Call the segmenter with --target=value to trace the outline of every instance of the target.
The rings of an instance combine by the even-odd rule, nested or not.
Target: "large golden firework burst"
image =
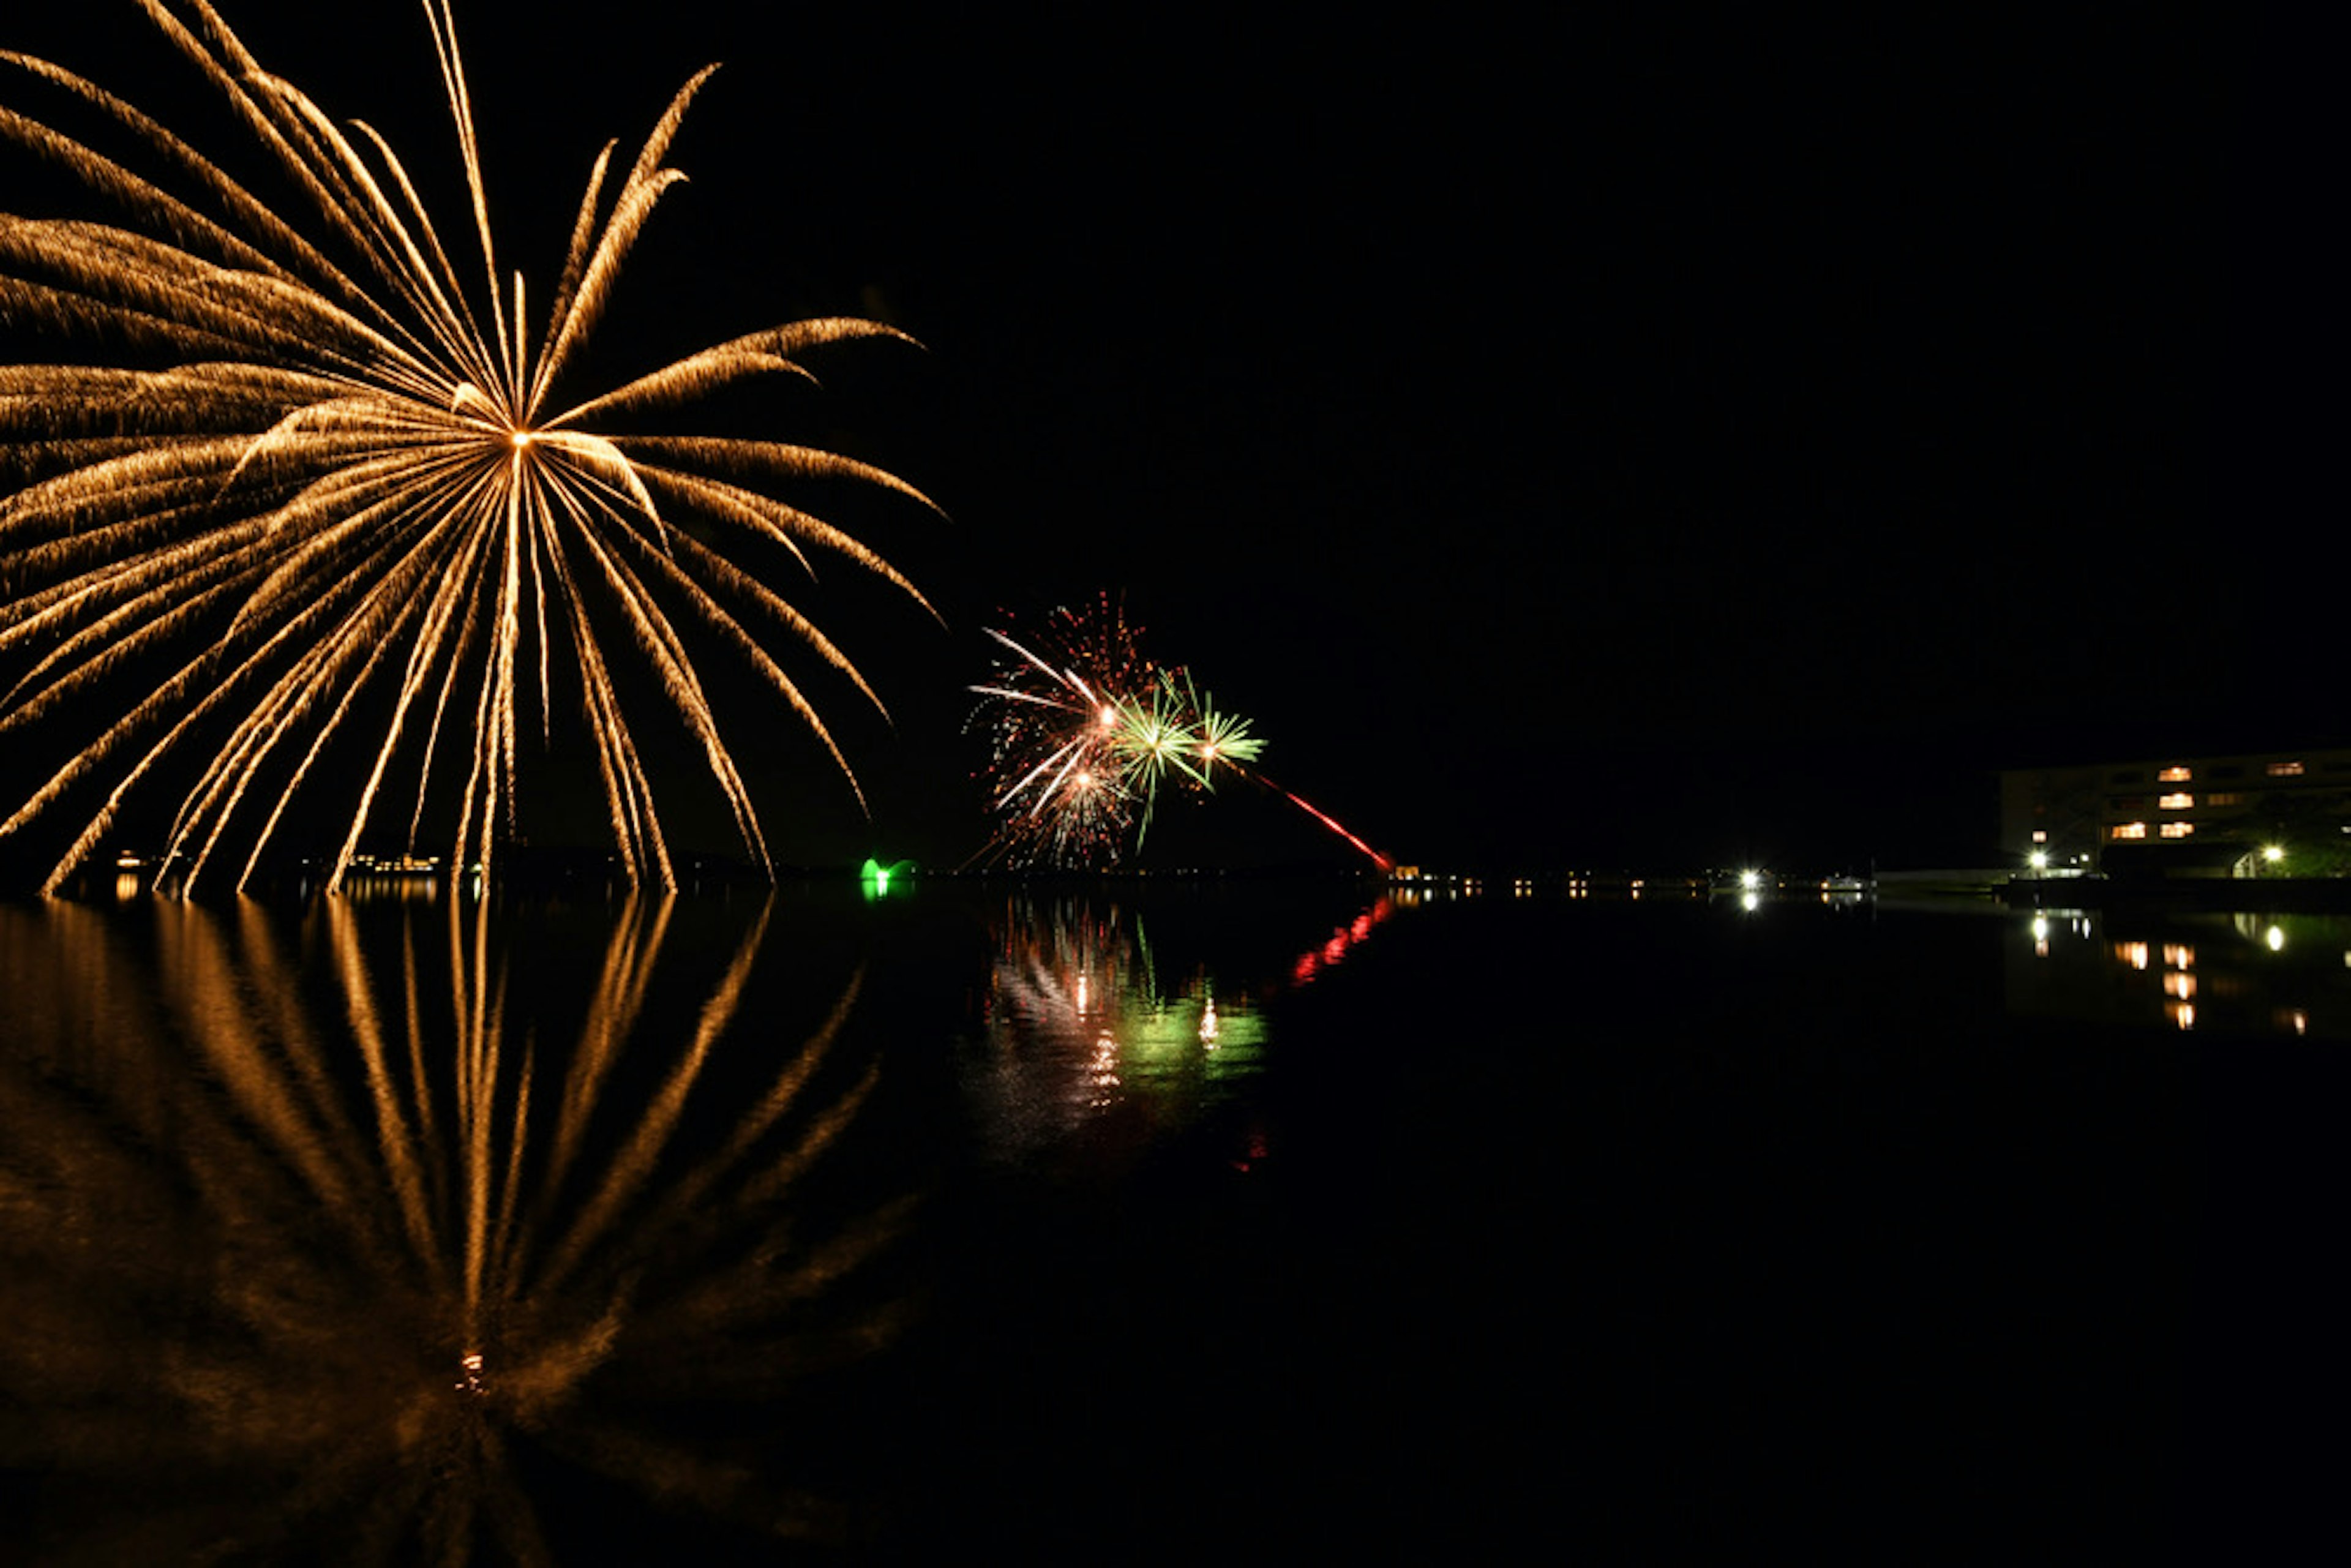
[[[863,319],[808,320],[719,343],[582,402],[560,393],[655,203],[681,175],[663,161],[707,68],[686,82],[614,187],[611,144],[593,164],[550,303],[535,313],[520,273],[503,284],[450,0],[423,0],[458,140],[481,273],[470,289],[397,153],[365,123],[341,127],[255,59],[206,0],[137,0],[145,13],[220,94],[318,225],[309,234],[161,123],[86,79],[42,59],[0,51],[0,63],[104,123],[157,172],[144,173],[48,123],[0,106],[0,137],[59,165],[127,218],[124,224],[0,215],[0,314],[107,344],[118,363],[0,365],[0,457],[23,485],[0,503],[0,745],[45,718],[68,726],[125,668],[137,685],[62,768],[0,823],[11,834],[74,793],[111,787],[47,879],[51,891],[102,847],[127,795],[178,749],[204,752],[169,831],[167,873],[184,886],[233,841],[247,879],[321,752],[363,712],[371,752],[329,879],[339,886],[386,795],[413,774],[413,848],[444,737],[471,730],[450,864],[485,862],[513,822],[517,744],[532,701],[544,741],[560,689],[578,687],[614,836],[631,875],[675,885],[645,758],[623,713],[611,644],[632,645],[705,758],[748,852],[767,867],[766,841],[680,626],[729,648],[793,708],[848,776],[841,751],[769,644],[797,640],[880,704],[846,656],[790,603],[695,534],[835,550],[924,602],[905,578],[853,538],[758,487],[779,478],[850,477],[931,504],[898,477],[840,455],[764,440],[623,433],[616,425],[755,375],[806,372],[796,357],[817,345],[896,332]]]

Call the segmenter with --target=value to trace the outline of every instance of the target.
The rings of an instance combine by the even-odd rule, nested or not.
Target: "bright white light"
[[[2045,850],[2034,849],[2028,857],[2030,865],[2036,871],[2045,870],[2049,863],[2049,858]]]
[[[1761,875],[1756,870],[1745,870],[1740,873],[1740,883],[1742,889],[1752,891],[1760,886]]]

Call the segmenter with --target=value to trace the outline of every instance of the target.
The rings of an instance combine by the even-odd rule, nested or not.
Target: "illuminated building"
[[[2299,824],[2301,831],[2344,831],[2351,818],[2351,750],[2279,751],[2212,756],[2168,756],[2147,760],[2007,770],[2001,774],[2001,848],[2019,865],[2045,866],[2045,874],[2221,876],[2254,874],[2262,850],[2282,821]]]

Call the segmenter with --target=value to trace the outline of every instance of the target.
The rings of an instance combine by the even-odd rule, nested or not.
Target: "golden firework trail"
[[[63,726],[130,679],[137,694],[0,825],[11,835],[78,791],[110,786],[45,883],[50,893],[101,848],[129,795],[179,749],[204,753],[168,833],[166,873],[183,888],[237,842],[242,886],[332,741],[365,727],[371,752],[329,882],[340,888],[366,832],[414,770],[407,837],[413,850],[445,736],[469,732],[450,864],[486,863],[513,822],[519,739],[534,716],[546,744],[559,698],[576,685],[615,841],[631,878],[676,885],[643,749],[623,709],[615,660],[640,659],[707,763],[747,852],[768,867],[762,830],[684,636],[688,627],[731,650],[801,718],[862,795],[838,745],[769,644],[795,640],[882,706],[845,653],[770,587],[682,525],[758,549],[835,551],[930,608],[909,581],[862,543],[761,488],[773,479],[852,478],[932,504],[904,480],[848,456],[768,440],[629,433],[621,426],[759,374],[803,374],[804,350],[894,330],[850,318],[805,320],[721,342],[593,396],[562,392],[658,199],[683,176],[663,162],[708,68],[685,83],[623,172],[608,144],[590,172],[557,287],[536,310],[519,271],[503,284],[451,0],[423,0],[459,144],[480,271],[469,284],[393,148],[365,123],[340,125],[251,56],[208,0],[136,0],[228,105],[316,225],[309,233],[167,128],[86,78],[42,59],[0,50],[0,65],[127,143],[153,177],[41,120],[0,106],[0,138],[57,165],[127,216],[125,224],[0,215],[0,316],[111,344],[131,364],[0,365],[0,463],[24,482],[0,503],[0,747],[44,721]]]

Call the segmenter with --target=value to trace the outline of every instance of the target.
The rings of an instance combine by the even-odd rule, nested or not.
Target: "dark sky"
[[[844,517],[934,597],[946,631],[831,574],[803,604],[862,661],[898,716],[896,733],[844,721],[843,739],[877,803],[872,830],[805,758],[769,758],[780,852],[813,859],[867,845],[953,864],[983,837],[962,688],[986,670],[981,624],[1114,591],[1162,660],[1184,664],[1270,741],[1265,768],[1405,860],[1592,862],[1976,857],[1991,848],[1992,768],[2184,748],[2344,740],[2331,610],[2342,525],[2329,462],[2341,401],[2317,397],[2343,337],[2314,69],[2296,39],[2162,6],[2105,23],[1907,8],[1870,23],[1594,12],[1536,26],[1526,7],[1063,8],[1029,14],[870,5],[819,13],[690,0],[615,8],[504,0],[459,9],[507,256],[544,287],[589,161],[604,136],[632,144],[693,68],[723,60],[670,157],[692,180],[664,200],[614,308],[601,351],[618,367],[808,314],[878,313],[926,345],[837,350],[820,363],[829,392],[786,404],[787,433],[881,460],[938,499],[951,521],[852,503]],[[378,123],[430,181],[446,182],[448,142],[416,5],[239,5],[246,41],[334,112]],[[11,17],[0,33],[143,94],[156,79],[139,24]],[[1262,800],[1217,802],[1173,830],[1165,853],[1324,854],[1319,832]]]

